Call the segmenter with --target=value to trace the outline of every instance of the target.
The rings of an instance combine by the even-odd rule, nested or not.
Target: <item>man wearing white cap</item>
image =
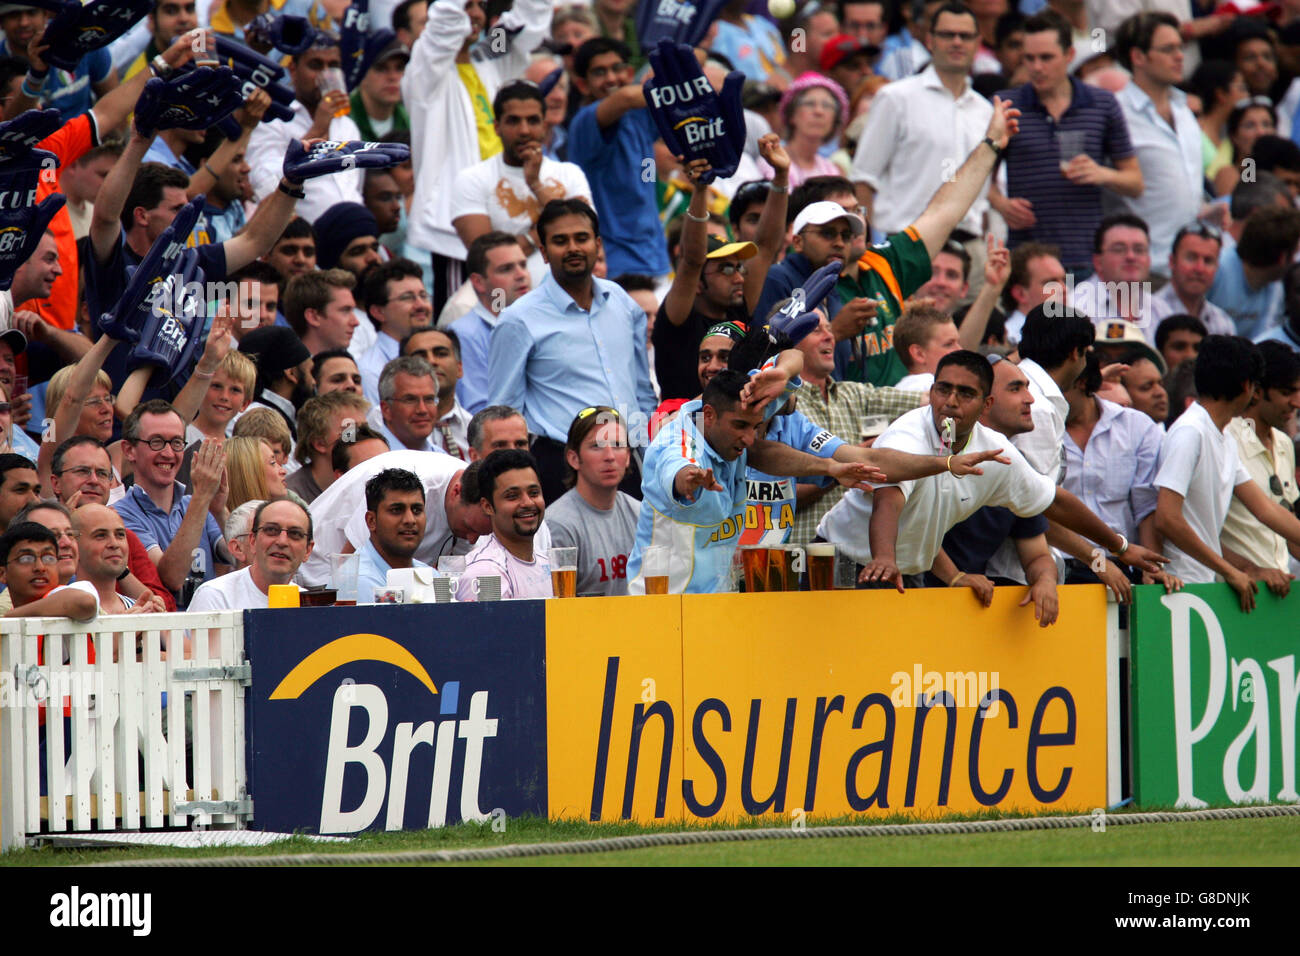
[[[856,275],[842,277],[836,290],[844,305],[837,309],[832,295],[827,310],[845,326],[845,310],[850,310],[850,336],[836,345],[836,379],[891,386],[908,373],[892,346],[892,327],[902,311],[902,303],[931,277],[931,262],[980,194],[1003,149],[1018,130],[1019,111],[996,97],[986,134],[952,176],[939,188],[918,218],[903,231],[890,234],[884,243],[868,247],[857,261]],[[795,253],[800,256],[788,270],[772,269],[759,308],[780,298],[778,284],[787,284],[785,296],[808,275],[790,275],[799,266],[815,268],[833,259],[845,260],[853,236],[863,234],[867,224],[835,203],[824,202],[807,205],[796,217],[793,228]]]

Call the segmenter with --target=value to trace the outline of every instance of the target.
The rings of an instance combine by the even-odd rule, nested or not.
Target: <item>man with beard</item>
[[[528,452],[509,449],[491,453],[483,460],[479,472],[479,505],[491,522],[492,533],[470,553],[458,584],[457,601],[478,601],[477,579],[484,576],[500,577],[500,598],[505,599],[547,598],[553,597],[548,556],[535,550],[534,541],[544,516],[545,504],[535,462]]]
[[[371,536],[359,552],[358,593],[364,601],[374,588],[386,586],[388,570],[395,568],[429,568],[428,564],[413,557],[423,539],[426,523],[424,486],[413,472],[395,468],[382,471],[365,483],[366,508],[365,520]]]
[[[564,450],[569,424],[581,409],[597,404],[616,408],[625,416],[637,411],[649,418],[656,404],[650,383],[646,347],[646,314],[619,285],[592,276],[601,244],[599,222],[594,210],[581,199],[552,200],[543,210],[536,226],[550,273],[539,286],[503,311],[491,338],[489,356],[490,405],[507,405],[521,411],[537,438],[532,448],[549,501],[563,494]],[[638,492],[641,475],[633,467],[624,483],[624,491]],[[628,421],[629,432],[637,428],[637,421]]]
[[[311,353],[290,327],[269,326],[256,329],[246,334],[239,343],[239,350],[252,358],[257,368],[257,377],[255,399],[248,408],[262,406],[272,408],[282,415],[295,439],[297,410],[314,394],[315,384],[311,370]]]
[[[197,611],[268,608],[269,604],[269,588],[271,584],[290,585],[298,569],[313,549],[312,522],[309,512],[295,501],[285,498],[276,498],[261,505],[254,514],[250,545],[251,559],[248,567],[208,582],[198,588],[188,610]]]
[[[574,163],[554,161],[542,155],[547,134],[544,99],[537,85],[520,79],[502,87],[493,101],[494,128],[501,139],[503,151],[461,171],[456,177],[451,200],[452,224],[467,250],[479,236],[496,229],[514,235],[525,257],[533,284],[540,283],[547,270],[539,249],[535,225],[542,208],[552,199],[581,198],[592,204],[591,189],[581,168]]]

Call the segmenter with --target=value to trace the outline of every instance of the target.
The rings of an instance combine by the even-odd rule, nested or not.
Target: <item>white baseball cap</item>
[[[795,218],[792,229],[794,234],[799,234],[807,225],[823,225],[839,219],[847,219],[855,236],[865,233],[865,225],[861,217],[855,213],[848,211],[838,203],[829,201],[820,201],[809,204]]]

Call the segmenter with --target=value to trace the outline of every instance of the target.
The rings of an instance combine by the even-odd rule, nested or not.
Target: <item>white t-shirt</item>
[[[63,590],[74,589],[82,591],[91,595],[96,601],[95,615],[98,616],[102,610],[98,594],[93,584],[88,581],[71,581],[69,584],[57,586],[49,591],[45,596],[50,596]],[[119,595],[127,605],[128,609],[134,602],[124,596]]]
[[[516,236],[528,232],[540,213],[540,204],[525,180],[522,166],[513,167],[506,164],[501,153],[461,171],[455,179],[451,201],[450,216],[453,223],[457,218],[468,215],[488,215],[493,230],[501,230]],[[560,198],[583,198],[594,206],[588,181],[581,168],[576,164],[543,158],[539,173],[542,183],[549,188],[561,187]],[[536,249],[527,259],[534,288],[549,271]]]
[[[197,588],[186,611],[264,609],[269,606],[269,596],[258,587],[252,578],[250,568],[246,567],[238,571],[216,577],[204,583]]]
[[[1251,480],[1239,457],[1235,443],[1217,428],[1205,408],[1195,401],[1170,427],[1162,443],[1154,486],[1169,489],[1184,497],[1183,516],[1202,542],[1216,554],[1222,555],[1220,537],[1235,487]],[[1166,542],[1165,551],[1171,562],[1165,567],[1167,571],[1189,583],[1211,583],[1218,579],[1215,572],[1176,547],[1172,542]]]
[[[348,542],[359,552],[371,536],[365,522],[365,483],[384,469],[397,468],[413,472],[420,478],[426,493],[426,532],[414,557],[434,567],[440,555],[451,552],[454,539],[447,522],[444,504],[446,492],[454,478],[467,467],[464,462],[443,453],[407,450],[385,452],[366,461],[344,474],[311,503],[310,510],[313,522],[314,550],[300,570],[298,579],[310,586],[329,584],[331,555],[341,553]]]
[[[1023,517],[1039,514],[1052,504],[1056,491],[1055,482],[1034,470],[1005,436],[977,423],[961,453],[1002,449],[1012,464],[984,463],[983,475],[958,478],[949,473],[895,484],[904,494],[905,504],[900,515],[896,549],[896,563],[903,574],[918,574],[931,568],[947,531],[985,505],[1000,505]],[[818,536],[835,543],[861,565],[871,562],[869,531],[873,498],[869,494],[853,488],[824,516],[817,529]],[[922,406],[903,415],[875,440],[875,448],[891,448],[919,455],[946,455],[930,406]]]
[[[505,549],[494,535],[489,535],[468,556],[466,566],[459,579],[456,601],[469,602],[478,601],[474,583],[478,576],[499,576],[501,580],[501,599],[534,599],[551,598],[553,594],[549,563],[545,550],[534,547],[534,559],[531,563],[520,560]]]
[[[911,373],[893,385],[894,388],[903,391],[914,391],[921,392],[928,391],[933,384],[935,377],[934,373]]]

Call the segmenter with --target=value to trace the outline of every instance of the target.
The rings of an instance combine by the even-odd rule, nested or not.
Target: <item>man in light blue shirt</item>
[[[1205,298],[1229,314],[1236,326],[1236,334],[1255,340],[1280,323],[1283,311],[1283,293],[1281,279],[1294,256],[1300,239],[1300,211],[1291,208],[1267,207],[1254,211],[1246,221],[1237,245],[1225,247],[1220,254],[1218,270]]]
[[[489,342],[501,311],[532,289],[526,258],[515,237],[505,232],[491,231],[480,236],[470,245],[466,261],[466,271],[478,300],[470,312],[451,323],[449,328],[459,337],[463,375],[457,386],[457,398],[462,406],[473,415],[488,406],[490,396],[489,361]]]
[[[368,480],[365,486],[366,510],[365,520],[371,536],[359,551],[358,593],[360,602],[369,601],[374,589],[386,586],[388,570],[396,568],[430,568],[427,564],[413,557],[423,538],[426,526],[425,493],[422,481],[413,472],[389,467]]]
[[[519,410],[537,438],[533,450],[548,503],[562,495],[565,471],[563,451],[570,423],[583,408],[604,404],[618,410],[628,424],[629,434],[641,434],[656,404],[649,377],[645,313],[619,285],[592,276],[600,246],[599,220],[590,206],[580,198],[549,201],[536,223],[543,255],[552,271],[540,285],[502,312],[490,338],[488,373],[492,405],[506,405]]]
[[[643,472],[643,498],[634,547],[628,563],[628,594],[646,594],[643,557],[648,546],[668,548],[668,593],[712,593],[729,588],[732,557],[744,527],[747,496],[746,467],[751,465],[771,475],[829,475],[849,487],[881,472],[862,463],[842,463],[805,454],[776,441],[756,441],[757,431],[764,419],[763,410],[742,406],[739,397],[749,378],[744,373],[728,370],[719,372],[707,385],[701,398],[684,404],[674,420],[663,427],[647,450]]]

